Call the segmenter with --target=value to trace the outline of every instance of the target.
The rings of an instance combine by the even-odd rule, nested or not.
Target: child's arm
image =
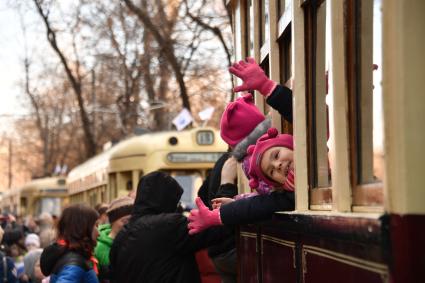
[[[214,226],[229,225],[236,225],[254,223],[264,221],[270,219],[275,212],[280,211],[289,211],[295,209],[294,192],[280,191],[265,195],[259,195],[231,202],[216,209],[210,210],[203,205],[202,201],[198,198],[196,202],[199,209],[193,209],[190,214],[188,228],[191,235],[199,233],[204,230]]]
[[[275,212],[280,211],[289,211],[294,209],[295,205],[294,196],[294,192],[272,192],[271,194],[259,195],[248,198],[238,200],[222,206],[220,208],[220,213],[219,213],[222,224],[227,225],[234,225],[254,223],[270,219]]]
[[[286,87],[281,85],[277,85],[275,89],[273,91],[266,99],[267,104],[268,104],[274,109],[278,111],[288,122],[292,123],[293,119],[292,106],[293,105],[292,100],[292,90]]]

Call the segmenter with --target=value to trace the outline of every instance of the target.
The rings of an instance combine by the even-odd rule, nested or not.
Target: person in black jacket
[[[195,252],[210,245],[220,242],[225,235],[224,228],[212,229],[190,237],[188,233],[186,217],[176,211],[183,190],[175,179],[162,172],[153,172],[141,178],[138,185],[137,193],[130,222],[123,227],[116,237],[111,248],[110,257],[110,266],[113,279],[110,281],[119,283],[134,282],[200,282],[200,277],[195,257]]]

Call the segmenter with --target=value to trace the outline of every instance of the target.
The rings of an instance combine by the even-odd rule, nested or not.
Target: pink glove
[[[255,61],[253,58],[249,57],[244,61],[242,60],[238,63],[234,63],[229,69],[230,73],[231,73],[242,79],[243,84],[234,88],[235,92],[250,90],[258,90],[262,95],[266,97],[271,94],[277,85],[274,81],[269,79],[259,65]]]
[[[189,227],[189,234],[192,235],[200,232],[210,227],[222,225],[219,209],[209,210],[209,208],[205,206],[201,199],[197,196],[196,202],[198,209],[192,209],[188,218],[189,220],[188,229]]]

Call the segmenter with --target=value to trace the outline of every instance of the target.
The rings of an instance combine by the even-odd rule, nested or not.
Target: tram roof
[[[3,192],[2,199],[4,199],[11,196],[18,194],[20,192],[20,188],[10,188],[12,189],[8,189],[8,190]]]
[[[148,133],[138,136],[134,136],[122,141],[105,151],[91,158],[85,162],[75,167],[69,172],[67,182],[71,183],[84,177],[102,171],[108,171],[110,166],[110,161],[112,160],[135,156],[141,156],[153,151],[163,150],[190,151],[200,151],[223,152],[227,150],[227,146],[221,138],[218,130],[212,127],[199,127],[182,131],[169,131]],[[193,148],[193,144],[196,144],[196,134],[202,131],[210,131],[214,133],[214,143],[211,145],[203,145],[196,149]],[[173,137],[177,138],[178,142],[174,147],[170,143],[170,139]]]
[[[36,189],[62,189],[66,188],[66,181],[65,177],[62,177],[57,176],[53,177],[49,177],[34,179],[27,183],[22,186],[19,190],[20,191],[26,191]]]
[[[170,131],[153,133],[149,133],[139,136],[135,136],[123,141],[115,146],[115,150],[111,154],[111,160],[116,159],[147,154],[153,151],[163,150],[178,151],[186,151],[191,152],[202,151],[221,152],[226,151],[227,146],[221,138],[217,129],[210,127],[200,127],[182,131]],[[196,134],[203,131],[211,131],[214,135],[214,142],[210,145],[197,145],[196,140]],[[177,139],[177,144],[173,145],[169,141],[173,138]]]
[[[72,182],[75,180],[79,179],[84,176],[90,175],[91,173],[96,172],[103,169],[106,170],[109,166],[109,162],[112,152],[116,149],[116,145],[107,150],[89,159],[83,163],[73,168],[69,173],[67,179],[68,183]]]

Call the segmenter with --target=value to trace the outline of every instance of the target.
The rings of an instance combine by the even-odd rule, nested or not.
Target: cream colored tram
[[[46,212],[52,215],[60,215],[62,208],[68,204],[67,195],[68,197],[68,190],[66,184],[66,177],[47,177],[32,180],[20,188],[19,195],[20,215],[31,215],[36,216]]]
[[[13,188],[15,189],[11,189],[3,194],[0,203],[0,205],[2,213],[11,213],[15,215],[18,215],[20,206],[19,205],[20,198],[19,197],[19,189],[17,188]]]
[[[68,201],[67,199],[68,191],[66,184],[66,179],[63,177],[48,177],[44,178],[40,178],[29,181],[21,187],[16,189],[13,189],[5,193],[2,199],[1,204],[2,212],[11,213],[17,215],[24,216],[28,215],[37,216],[45,212],[55,215],[60,215],[62,208],[67,205]]]
[[[114,198],[127,195],[132,191],[136,191],[138,182],[141,177],[153,171],[160,170],[168,173],[176,179],[182,186],[184,190],[182,201],[184,207],[191,208],[199,188],[208,171],[213,167],[215,162],[227,149],[227,145],[221,140],[218,130],[208,127],[179,131],[173,131],[150,133],[132,137],[121,142],[106,151],[71,170],[68,176],[68,180],[70,191],[70,198],[72,203],[85,202],[93,206],[102,202],[109,202]]]

